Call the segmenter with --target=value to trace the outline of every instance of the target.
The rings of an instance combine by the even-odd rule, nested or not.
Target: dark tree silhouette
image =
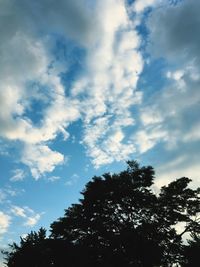
[[[31,266],[29,267],[37,266],[38,262],[42,262],[42,264],[44,264],[43,259],[43,255],[45,254],[46,246],[46,230],[42,228],[37,232],[39,233],[33,232],[29,234],[24,238],[20,238],[20,246],[15,243],[11,244],[9,252],[4,252],[5,256],[6,254],[7,265],[12,267],[16,266]]]
[[[134,161],[129,161],[127,170],[117,174],[112,174],[107,173],[100,177],[95,177],[87,184],[82,194],[83,197],[78,204],[74,204],[66,210],[64,216],[53,222],[50,229],[51,233],[49,238],[45,237],[35,245],[34,241],[39,234],[34,233],[35,237],[31,239],[32,243],[30,247],[30,252],[23,249],[23,243],[16,247],[16,243],[7,256],[7,267],[32,266],[36,267],[45,266],[54,266],[59,267],[63,266],[84,267],[96,266],[103,267],[124,267],[129,266],[142,267],[171,266],[178,263],[185,267],[185,261],[189,262],[189,255],[186,261],[186,254],[190,255],[185,246],[182,239],[185,232],[194,233],[199,233],[199,224],[195,218],[200,210],[199,189],[195,190],[188,188],[190,179],[184,177],[172,182],[167,186],[162,187],[159,194],[153,193],[152,188],[154,177],[154,169],[150,166],[144,167],[140,167],[138,163]],[[16,256],[19,255],[27,259],[32,263],[17,265]],[[185,222],[185,228],[181,234],[176,231],[176,225],[181,222]],[[22,242],[27,243],[31,236]]]
[[[196,234],[198,233],[194,233],[191,235],[192,239],[188,241],[189,245],[187,246],[185,246],[184,255],[185,263],[184,261],[183,267],[199,267],[200,259],[200,235]]]
[[[56,240],[46,237],[46,231],[43,227],[37,232],[32,232],[25,237],[26,238],[21,238],[20,245],[18,245],[15,243],[12,244],[9,251],[3,252],[5,255],[5,259],[8,267],[48,267],[53,266],[62,267],[66,266],[66,261],[68,266],[76,266],[79,264],[81,267],[79,257],[77,260],[77,255],[81,255],[81,251],[68,242],[64,240]]]

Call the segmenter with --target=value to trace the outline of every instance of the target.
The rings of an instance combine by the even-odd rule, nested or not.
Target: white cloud
[[[60,179],[62,177],[56,176],[51,176],[47,178],[48,181],[53,182],[54,182]]]
[[[1,188],[0,189],[0,203],[8,203],[10,202],[10,198],[14,197],[22,193],[23,191],[23,189],[21,190],[14,188],[10,186],[6,186]]]
[[[64,163],[64,155],[48,148],[49,141],[53,141],[61,133],[64,139],[70,138],[67,129],[70,124],[81,119],[84,129],[82,141],[86,148],[88,155],[96,167],[116,161],[128,159],[137,149],[141,153],[145,152],[152,148],[159,142],[165,142],[169,148],[177,144],[180,133],[183,133],[181,142],[188,142],[189,139],[198,140],[199,136],[195,132],[198,119],[193,117],[188,126],[184,119],[189,107],[194,106],[190,115],[198,110],[200,75],[199,69],[198,41],[199,31],[197,12],[199,5],[193,0],[188,4],[182,1],[175,6],[162,9],[156,7],[161,1],[152,0],[134,1],[131,7],[122,0],[99,0],[92,4],[90,1],[66,1],[62,0],[55,4],[46,0],[37,0],[33,3],[21,0],[19,6],[10,1],[3,1],[0,16],[2,43],[0,50],[1,63],[0,68],[0,107],[5,112],[0,112],[0,135],[10,140],[20,140],[25,145],[21,161],[29,167],[33,176],[37,179],[46,173],[53,171],[56,166]],[[144,62],[140,48],[142,41],[136,27],[137,23],[131,19],[129,11],[136,11],[139,15],[148,7],[154,7],[147,26],[150,31],[150,40],[155,49],[149,48],[149,52],[157,56],[166,55],[167,59],[173,62],[174,57],[176,61],[176,69],[167,71],[167,77],[172,84],[157,96],[157,103],[153,101],[141,109],[141,127],[135,135],[127,134],[126,127],[134,126],[136,119],[132,110],[135,105],[141,104],[143,94],[137,88],[137,84],[143,69]],[[86,52],[82,71],[74,82],[66,89],[60,77],[60,72],[67,72],[68,62],[59,62],[52,53],[52,42],[55,38],[54,33],[66,40],[72,40]],[[41,117],[36,124],[29,115],[34,101],[42,102]],[[186,17],[188,25],[195,25],[193,34],[187,27],[183,29],[179,22],[181,18]],[[5,30],[9,20],[9,28]],[[189,16],[194,11],[194,16]],[[178,33],[174,32],[174,26]]]
[[[48,146],[44,145],[26,145],[22,162],[26,164],[30,169],[33,176],[36,180],[43,174],[46,172],[52,172],[57,165],[64,163],[64,157],[61,153],[51,150]]]
[[[141,109],[141,115],[140,113],[142,123],[146,126],[147,125],[156,124],[162,122],[163,119],[157,111],[152,108],[151,109],[149,108],[145,109],[145,107],[142,111]]]
[[[128,7],[123,0],[108,0],[96,1],[93,5],[88,1],[60,1],[56,4],[45,0],[29,3],[23,0],[19,3],[3,1],[0,16],[1,34],[2,45],[0,49],[1,62],[0,69],[1,82],[0,86],[1,110],[5,111],[0,114],[0,135],[10,140],[19,140],[23,142],[25,147],[22,157],[22,162],[30,167],[32,175],[37,179],[45,173],[54,169],[57,164],[63,163],[63,155],[57,152],[52,152],[48,147],[47,142],[56,138],[61,132],[66,140],[69,136],[67,129],[68,125],[81,118],[83,122],[85,131],[83,141],[89,154],[96,166],[117,160],[126,159],[135,149],[126,138],[124,128],[134,124],[134,119],[130,110],[132,106],[141,103],[142,93],[136,90],[137,83],[143,68],[143,60],[139,49],[141,41],[134,24],[128,16]],[[67,70],[67,62],[58,62],[52,52],[52,33],[74,40],[87,51],[84,73],[74,83],[71,90],[67,96],[60,78],[60,72]],[[104,117],[108,120],[108,124],[113,125],[111,130],[106,132],[105,139],[97,135],[96,127],[92,121]],[[41,118],[36,124],[29,115],[34,101],[39,101],[43,103],[41,111]],[[120,140],[113,140],[120,131],[125,136]],[[89,141],[87,128],[93,132],[93,140]],[[9,28],[5,31],[6,26],[9,21]],[[30,85],[33,82],[36,86]]]
[[[138,146],[138,149],[140,153],[143,153],[154,147],[158,142],[163,141],[167,141],[169,138],[168,133],[159,127],[155,127],[151,128],[139,131],[133,136],[134,143]]]
[[[135,150],[134,144],[131,140],[125,141],[125,135],[121,128],[121,123],[117,119],[111,124],[109,115],[108,117],[104,116],[106,117],[101,117],[94,120],[92,124],[86,126],[85,131],[85,135],[83,141],[86,146],[88,150],[88,155],[92,158],[92,162],[97,168],[105,164],[109,164],[115,161],[123,161],[129,158],[129,157]],[[132,124],[132,120],[129,122]]]
[[[1,235],[7,232],[11,222],[11,217],[3,212],[1,210],[0,212],[0,235]]]
[[[148,133],[150,128],[160,127],[165,134],[169,137],[168,139],[164,134],[162,140],[170,147],[182,143],[194,142],[199,140],[199,121],[198,114],[200,110],[199,107],[200,96],[199,89],[200,83],[200,79],[193,79],[192,74],[189,69],[185,69],[185,73],[182,77],[178,79],[172,80],[171,85],[156,95],[157,101],[155,102],[153,98],[146,107],[141,110],[141,119],[145,127],[146,134]],[[159,137],[157,141],[160,141],[160,137]]]
[[[26,213],[25,209],[17,206],[12,206],[11,211],[14,215],[21,217],[26,218]]]
[[[11,208],[10,212],[14,215],[18,217],[20,217],[24,219],[25,220],[24,225],[27,226],[31,227],[37,224],[41,217],[41,214],[37,213],[28,207],[27,206],[21,207],[13,205]]]
[[[174,159],[172,159],[168,162],[166,162],[160,166],[156,168],[157,177],[158,177],[155,182],[156,186],[159,188],[164,185],[166,185],[178,178],[185,177],[192,179],[192,181],[190,185],[193,189],[194,188],[200,187],[200,181],[199,177],[200,169],[198,160],[199,158],[199,153],[195,158],[188,154],[184,154],[177,157]]]
[[[69,123],[77,119],[79,115],[76,103],[65,97],[65,91],[58,76],[63,67],[56,69],[57,65],[53,56],[50,51],[51,47],[51,36],[52,30],[56,32],[78,40],[86,44],[91,41],[89,36],[92,32],[89,21],[89,14],[82,1],[59,1],[56,5],[52,2],[44,0],[31,3],[23,0],[19,0],[17,4],[11,1],[1,1],[0,24],[0,33],[1,37],[0,56],[1,61],[0,68],[0,136],[12,140],[19,140],[26,143],[35,144],[42,143],[55,138],[60,131],[63,134],[65,139],[69,136],[65,129]],[[44,102],[44,110],[41,110],[42,117],[40,122],[36,125],[27,115],[27,111],[30,111],[32,103],[34,100]],[[35,87],[30,86],[31,82],[39,85]],[[43,164],[38,161],[38,165]],[[42,159],[42,155],[38,160]]]
[[[17,169],[13,171],[13,175],[10,179],[10,181],[14,182],[19,181],[23,181],[26,175],[24,171],[21,169]]]
[[[27,226],[31,227],[37,224],[41,217],[41,215],[39,214],[37,214],[31,217],[28,217],[27,220],[24,225]]]
[[[127,159],[135,150],[134,146],[131,142],[125,135],[124,127],[135,125],[133,115],[130,110],[132,106],[140,103],[142,98],[142,93],[136,90],[137,82],[143,68],[143,60],[139,50],[141,40],[132,22],[129,18],[124,1],[118,0],[110,0],[108,1],[101,1],[97,13],[97,19],[100,25],[99,27],[100,31],[96,38],[96,42],[90,47],[87,58],[87,66],[88,70],[87,75],[75,82],[72,92],[74,97],[84,97],[84,102],[80,103],[84,121],[84,132],[83,143],[86,147],[88,154],[91,158],[93,163],[96,167],[116,161]],[[115,137],[119,134],[124,137],[120,139]]]

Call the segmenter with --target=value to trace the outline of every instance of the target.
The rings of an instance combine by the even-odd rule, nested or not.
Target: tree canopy
[[[155,193],[152,188],[155,178],[154,170],[151,166],[141,167],[134,161],[129,161],[127,169],[117,174],[107,173],[99,177],[93,177],[91,181],[87,183],[82,193],[82,197],[77,204],[73,204],[65,210],[64,216],[51,224],[50,229],[51,234],[47,237],[44,229],[40,229],[38,233],[32,232],[25,238],[21,238],[21,245],[12,244],[6,255],[6,262],[8,267],[42,267],[51,266],[62,267],[66,266],[81,267],[97,266],[102,267],[126,267],[130,266],[141,267],[172,266],[177,263],[184,267],[191,266],[196,267],[193,258],[199,254],[200,226],[198,218],[200,210],[200,188],[192,189],[188,187],[191,180],[185,177],[176,180],[161,188],[159,193]],[[190,233],[191,239],[187,245],[183,241],[184,233]],[[180,223],[184,226],[181,233],[178,229]]]

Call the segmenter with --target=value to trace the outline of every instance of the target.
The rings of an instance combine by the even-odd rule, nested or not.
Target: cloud
[[[10,202],[10,198],[17,196],[17,195],[22,193],[23,191],[23,189],[21,190],[14,188],[10,186],[6,186],[0,189],[0,203],[8,203]]]
[[[47,178],[48,181],[53,182],[54,182],[60,179],[62,177],[56,176],[51,176]]]
[[[43,173],[48,172],[52,172],[57,165],[65,163],[64,162],[64,157],[61,153],[51,150],[48,146],[44,145],[27,145],[25,148],[24,155],[22,159],[22,162],[26,164],[30,169],[33,177],[37,180]]]
[[[91,46],[87,56],[87,74],[74,83],[72,90],[72,95],[78,98],[83,97],[85,101],[80,103],[84,126],[84,130],[83,143],[87,149],[87,153],[96,167],[116,161],[127,159],[135,150],[133,145],[126,135],[124,129],[127,127],[134,125],[134,120],[133,115],[130,110],[133,106],[141,103],[142,93],[137,90],[137,83],[143,68],[143,60],[139,49],[141,41],[133,23],[129,18],[127,9],[124,2],[119,0],[100,1],[100,3],[97,14],[97,19],[100,25],[100,31],[96,38],[96,42]]]
[[[179,79],[170,81],[171,84],[158,94],[156,96],[156,103],[154,100],[154,95],[151,100],[147,106],[141,109],[141,120],[145,128],[145,132],[149,141],[152,137],[148,133],[154,130],[159,127],[162,131],[166,133],[162,139],[169,147],[175,146],[181,143],[195,142],[200,140],[199,131],[199,119],[197,115],[199,113],[199,109],[200,93],[199,94],[200,79],[197,77],[193,78],[193,73],[190,69],[186,69],[183,76]],[[156,138],[159,142],[160,137]]]
[[[19,140],[23,146],[21,161],[29,167],[33,177],[37,179],[54,170],[56,166],[64,163],[64,156],[60,152],[51,150],[49,144],[62,135],[64,140],[70,137],[68,126],[78,121],[82,122],[83,130],[81,143],[85,146],[87,153],[95,167],[130,158],[136,152],[143,153],[151,149],[159,143],[165,143],[168,148],[175,146],[179,142],[186,143],[192,140],[197,142],[200,136],[196,133],[199,126],[197,119],[193,114],[198,110],[200,74],[199,70],[198,39],[194,36],[199,36],[198,13],[199,4],[192,0],[189,5],[186,1],[181,1],[176,5],[167,5],[165,9],[157,8],[157,4],[162,2],[154,0],[134,1],[131,6],[121,0],[78,1],[66,1],[62,0],[56,3],[45,0],[29,3],[23,0],[18,5],[14,2],[3,0],[0,16],[0,33],[2,37],[2,44],[0,48],[1,63],[0,68],[0,112],[0,136],[9,140]],[[157,97],[155,102],[153,98],[142,107],[143,94],[138,88],[138,81],[141,75],[145,64],[141,50],[142,39],[138,32],[137,18],[147,7],[152,7],[152,12],[146,26],[149,31],[149,53],[156,57],[166,56],[166,60],[174,64],[173,69],[169,69],[165,74],[170,86],[162,90]],[[70,86],[62,77],[70,73],[72,56],[65,55],[61,60],[58,56],[58,43],[61,39],[65,51],[70,44],[84,50],[84,59],[81,59],[81,69],[76,77],[71,77]],[[140,121],[139,128],[134,135],[127,131],[131,129],[133,133],[137,127],[138,119],[133,109],[140,104]],[[137,13],[134,21],[130,14],[133,10]],[[186,113],[192,119],[189,123],[185,121]],[[194,33],[192,33],[187,25],[194,25]],[[185,27],[181,28],[180,21],[184,21]],[[9,28],[5,31],[6,26],[9,21]],[[38,116],[38,108],[36,102],[40,108]],[[178,140],[181,132],[182,138]]]
[[[0,189],[0,203],[3,203],[7,197],[7,194],[3,191],[5,190]]]
[[[102,165],[111,163],[114,161],[123,161],[129,158],[129,157],[135,150],[133,142],[129,141],[124,142],[125,135],[121,129],[121,127],[115,127],[115,124],[112,125],[111,126],[105,116],[104,118],[100,118],[95,120],[92,125],[88,125],[85,131],[85,136],[83,140],[84,144],[86,144],[88,150],[88,154],[92,159],[93,164],[97,168]]]
[[[28,207],[27,206],[23,207],[21,207],[13,205],[11,208],[11,213],[18,217],[20,217],[24,219],[25,220],[24,225],[27,226],[31,227],[36,225],[40,219],[41,218],[41,214],[37,213]]]
[[[37,224],[41,217],[41,215],[39,214],[37,214],[31,217],[27,218],[27,220],[24,225],[27,226],[31,227]]]
[[[199,153],[196,153],[195,157],[187,154],[182,154],[175,158],[173,158],[169,161],[164,164],[163,164],[156,169],[157,177],[158,177],[155,182],[156,186],[160,188],[161,186],[166,185],[171,182],[175,179],[183,177],[187,177],[191,179],[192,179],[192,181],[190,185],[193,189],[194,188],[200,187],[200,182],[199,175],[200,169],[198,160],[199,158]]]
[[[88,12],[81,1],[60,1],[56,4],[45,0],[27,3],[27,1],[21,0],[16,3],[12,1],[7,1],[1,0],[0,25],[0,33],[1,37],[0,56],[1,61],[0,68],[0,136],[9,140],[19,140],[27,144],[35,144],[42,143],[55,138],[61,132],[66,139],[69,136],[65,129],[69,123],[78,118],[79,114],[76,108],[76,103],[65,97],[65,88],[62,86],[59,74],[61,70],[66,70],[62,67],[57,69],[58,65],[54,56],[51,52],[52,36],[55,32],[70,38],[74,38],[86,45],[90,40],[89,34],[92,32],[89,21],[89,16]],[[41,102],[43,107],[41,111],[41,118],[36,125],[29,115],[34,101]]]
[[[200,10],[199,2],[193,1],[182,1],[174,6],[169,6],[164,9],[155,9],[152,13],[147,25],[150,31],[148,52],[150,52],[153,59],[160,57],[164,57],[164,59],[169,65],[166,75],[167,83],[159,92],[155,92],[140,109],[141,130],[136,134],[140,151],[145,152],[161,142],[165,144],[166,149],[182,150],[188,144],[192,144],[196,142],[196,146],[199,147],[198,143],[200,139],[199,132],[199,111],[200,93],[199,89],[200,85],[199,50],[198,52],[199,42],[198,37],[199,35],[200,23],[197,10]],[[160,134],[155,134],[158,128]],[[193,153],[196,153],[194,149]]]
[[[23,181],[26,175],[24,171],[21,169],[17,169],[13,171],[13,175],[10,179],[10,181],[14,182],[19,181]]]
[[[22,157],[22,162],[30,167],[32,175],[37,179],[48,171],[52,171],[56,165],[63,163],[63,155],[57,152],[52,152],[48,147],[48,141],[53,140],[62,132],[64,139],[70,138],[67,129],[68,125],[82,118],[84,130],[83,142],[91,159],[96,166],[117,160],[125,159],[134,151],[134,147],[126,137],[123,129],[134,124],[134,120],[130,109],[141,102],[142,94],[136,89],[138,80],[143,68],[143,60],[139,50],[141,41],[134,24],[128,16],[128,7],[123,0],[96,1],[93,5],[88,1],[66,1],[62,0],[56,3],[45,0],[29,3],[23,0],[19,3],[3,1],[0,16],[1,32],[3,44],[0,48],[2,76],[0,87],[0,95],[2,100],[0,122],[0,135],[10,140],[19,140],[24,143],[24,149]],[[64,37],[67,46],[67,40],[74,40],[79,47],[84,48],[87,53],[84,63],[84,70],[72,84],[71,89],[65,88],[60,77],[60,72],[67,72],[68,62],[59,62],[52,52],[52,47],[55,42],[56,35]],[[104,117],[108,120],[108,124],[114,127],[104,135],[105,139],[100,138],[90,141],[87,136],[89,128],[95,137],[97,125],[93,121]],[[41,117],[36,124],[30,115],[34,101],[41,103]],[[47,166],[47,150],[52,155]],[[5,27],[9,21],[9,28],[5,32]],[[120,139],[115,136],[124,136]],[[112,145],[113,137],[115,141]]]
[[[148,25],[151,33],[151,49],[154,54],[159,56],[163,55],[171,60],[176,62],[178,60],[179,62],[183,60],[183,64],[185,61],[189,62],[194,61],[198,62],[200,57],[199,54],[199,41],[200,36],[199,21],[199,15],[200,5],[199,1],[192,0],[190,1],[181,1],[175,6],[168,6],[168,8],[162,9],[158,9],[154,11],[151,17]]]
[[[140,13],[144,11],[145,9],[154,5],[158,2],[160,1],[158,0],[135,0],[132,6],[133,10],[137,13]]]
[[[25,209],[17,206],[13,206],[11,210],[12,213],[17,216],[21,217],[26,218]]]
[[[0,212],[0,235],[1,235],[7,232],[11,222],[11,217],[3,212],[1,210]]]
[[[143,130],[138,131],[133,137],[133,140],[135,144],[138,148],[139,153],[143,153],[154,147],[158,142],[163,141],[168,141],[169,139],[168,132],[162,129],[162,128],[158,126],[156,127],[150,128]]]

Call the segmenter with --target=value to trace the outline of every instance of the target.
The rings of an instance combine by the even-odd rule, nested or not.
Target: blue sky
[[[137,0],[133,1],[117,0],[37,0],[33,1],[21,0],[0,0],[0,178],[0,248],[4,248],[10,242],[15,241],[32,230],[37,230],[40,226],[48,227],[51,222],[63,214],[64,208],[77,201],[85,183],[94,175],[99,175],[105,172],[116,172],[125,168],[125,160],[136,159],[142,164],[149,164],[155,167],[157,176],[155,185],[156,189],[174,179],[183,176],[187,176],[193,179],[192,186],[199,186],[200,126],[200,50],[200,22],[199,18],[200,2],[195,0],[168,1],[164,0]]]

